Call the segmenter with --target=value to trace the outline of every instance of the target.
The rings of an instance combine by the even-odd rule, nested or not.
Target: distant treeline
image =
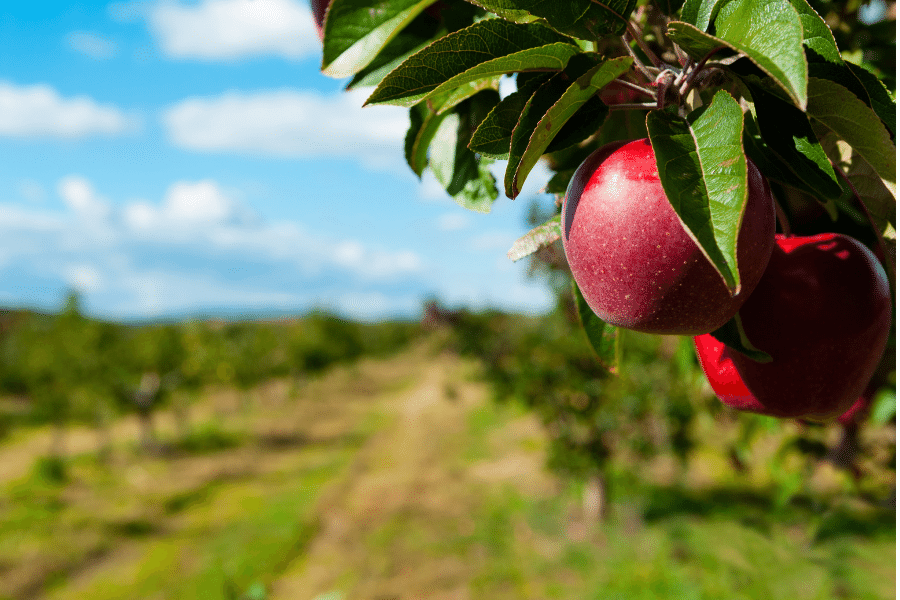
[[[298,318],[267,321],[230,322],[211,320],[156,324],[118,324],[84,317],[79,309],[76,297],[72,296],[58,315],[16,310],[0,310],[0,421],[0,433],[17,423],[95,419],[98,404],[115,411],[130,409],[143,379],[146,383],[148,374],[158,382],[160,401],[172,390],[195,390],[208,385],[226,385],[246,389],[273,377],[302,376],[318,372],[332,365],[365,356],[385,355],[406,346],[421,330],[420,323],[396,321],[369,324],[351,321],[321,311]]]

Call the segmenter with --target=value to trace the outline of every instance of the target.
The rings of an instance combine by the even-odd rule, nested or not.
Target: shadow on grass
[[[108,529],[116,536],[134,538],[147,536],[159,532],[159,526],[145,519],[131,519],[122,521],[111,522],[107,524]]]
[[[178,513],[199,504],[207,501],[213,493],[220,489],[222,485],[247,480],[253,477],[253,473],[234,473],[230,474],[221,474],[207,481],[200,486],[174,495],[166,499],[162,505],[165,513],[170,514]]]
[[[815,543],[846,536],[874,537],[895,535],[896,529],[895,510],[877,506],[870,506],[863,510],[846,506],[836,506],[806,494],[797,494],[785,506],[778,506],[774,499],[776,495],[775,490],[768,491],[725,487],[700,490],[685,489],[677,486],[647,488],[642,495],[643,519],[649,523],[663,521],[675,516],[731,519],[763,533],[770,533],[774,525],[818,524],[811,540]]]
[[[255,442],[262,449],[275,451],[295,449],[309,447],[337,447],[358,448],[362,446],[365,441],[369,439],[369,435],[363,432],[352,432],[326,436],[310,436],[303,433],[283,432],[270,432],[257,435]]]
[[[892,510],[883,508],[866,518],[843,511],[834,511],[825,516],[818,528],[814,537],[814,542],[819,542],[843,536],[856,536],[868,538],[877,536],[896,535],[896,513]]]

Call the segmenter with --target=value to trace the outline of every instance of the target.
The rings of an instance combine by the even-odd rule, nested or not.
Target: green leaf
[[[803,48],[803,30],[800,17],[788,0],[732,0],[722,6],[715,20],[715,35],[708,34],[691,24],[683,22],[671,22],[668,28],[668,36],[698,61],[718,47],[726,47],[745,55],[784,89],[798,108],[806,109],[807,64]]]
[[[347,85],[346,89],[375,86],[388,74],[410,56],[421,50],[434,40],[438,32],[440,23],[426,14],[420,14],[380,51],[376,57],[364,68],[358,72]]]
[[[619,329],[604,322],[592,311],[573,279],[572,289],[575,302],[583,329],[590,345],[597,355],[601,364],[613,373],[617,373],[621,359],[621,334]]]
[[[857,97],[867,105],[871,105],[869,95],[866,89],[850,68],[843,61],[837,64],[828,62],[810,62],[809,67],[809,77],[829,80],[839,84],[853,92]]]
[[[791,0],[791,4],[799,15],[801,21],[803,34],[803,44],[813,56],[816,61],[822,61],[840,65],[843,61],[832,32],[822,17],[808,4],[807,0]]]
[[[802,179],[797,176],[771,149],[762,138],[758,125],[749,111],[744,114],[744,127],[743,142],[746,155],[757,167],[766,178],[798,189],[815,197],[819,195],[817,191],[811,187]]]
[[[874,111],[847,89],[831,81],[811,77],[808,114],[833,131],[863,157],[886,183],[894,194],[896,185],[896,150],[889,133]]]
[[[672,111],[655,111],[647,115],[647,126],[661,182],[666,195],[687,232],[718,272],[733,295],[741,291],[737,262],[737,238],[748,196],[747,165],[742,146],[743,118],[740,106],[726,91],[722,90],[715,95],[711,104],[694,112],[685,120]]]
[[[621,35],[625,30],[627,20],[636,6],[636,0],[592,0],[588,2],[565,0],[468,0],[505,19],[517,22],[527,22],[536,18],[543,18],[552,27],[559,32],[586,40],[594,40],[611,35]]]
[[[421,177],[423,171],[428,162],[428,149],[432,142],[444,117],[435,113],[424,102],[410,108],[410,126],[405,141],[405,152],[407,163],[416,175]]]
[[[560,76],[547,83],[536,92],[524,110],[511,138],[510,155],[504,181],[506,193],[511,199],[518,196],[527,176],[569,120],[584,106],[591,118],[578,121],[558,145],[577,143],[595,132],[605,117],[607,110],[596,94],[611,81],[629,69],[633,60],[629,57],[621,57],[598,63],[599,58],[595,55],[579,55],[566,70],[568,80]]]
[[[330,77],[339,78],[351,76],[361,71],[376,58],[381,51],[423,10],[434,0],[331,0],[324,26],[324,42],[322,64],[322,72]]]
[[[543,151],[543,153],[552,153],[561,151],[580,143],[595,134],[604,123],[609,112],[609,107],[597,96],[593,96],[586,101],[563,125]]]
[[[519,90],[503,99],[480,125],[473,136],[469,147],[474,152],[497,159],[507,159],[509,155],[511,134],[517,123],[521,113],[533,92]]]
[[[839,139],[836,134],[820,125],[824,132],[819,133],[822,145],[828,155],[847,177],[855,190],[870,212],[878,221],[894,223],[896,214],[896,205],[895,192],[854,149],[844,141]]]
[[[457,172],[464,167],[462,159],[457,157],[457,140],[462,119],[458,113],[449,113],[442,119],[434,136],[430,150],[429,164],[437,179],[446,190],[454,189],[458,192],[462,185],[457,186],[453,185]]]
[[[721,5],[726,0],[686,0],[682,8],[681,16],[681,20],[692,25],[698,29],[704,32],[708,29],[709,24],[713,21]]]
[[[753,98],[757,121],[762,138],[773,155],[773,161],[777,156],[783,168],[787,168],[819,197],[836,200],[841,195],[842,191],[828,157],[819,142],[805,113],[766,87],[756,76],[746,75],[742,78]],[[736,62],[731,68],[739,67]]]
[[[884,84],[873,73],[862,67],[845,60],[846,67],[857,77],[868,93],[871,107],[881,119],[890,132],[892,136],[896,136],[896,105],[895,100]]]
[[[437,179],[458,204],[468,209],[486,213],[490,211],[493,202],[498,196],[495,180],[488,168],[491,160],[480,158],[468,149],[467,145],[476,126],[486,115],[499,99],[497,92],[484,92],[467,100],[452,112],[444,114],[429,150],[429,163]]]
[[[510,149],[504,180],[505,195],[514,199],[518,194],[518,190],[513,190],[512,185],[515,179],[516,171],[522,157],[527,149],[529,141],[541,119],[566,90],[568,86],[567,82],[558,74],[537,89],[527,101],[521,113],[511,136]]]
[[[490,159],[478,159],[477,164],[477,175],[466,182],[462,190],[453,196],[454,201],[464,208],[481,213],[489,213],[495,200],[499,195],[494,176],[489,169]]]
[[[673,21],[669,23],[666,35],[693,58],[698,61],[717,48],[728,48],[736,50],[723,40],[706,33],[690,23],[679,21]]]
[[[552,194],[565,194],[568,188],[569,183],[576,169],[567,169],[558,172],[553,175],[547,185],[546,192]]]
[[[715,20],[716,36],[727,42],[735,49],[745,54],[784,88],[798,107],[804,110],[807,99],[807,64],[803,48],[803,27],[798,13],[788,0],[731,0],[721,8]]]
[[[425,152],[420,152],[416,145],[417,138],[422,130],[425,123],[425,119],[429,116],[430,111],[424,105],[416,105],[410,109],[409,115],[410,125],[407,131],[404,142],[404,152],[407,163],[413,171],[420,177],[425,164],[427,164],[427,144],[425,147]],[[416,164],[422,164],[422,169],[417,168]]]
[[[510,72],[545,69],[562,70],[568,62],[580,49],[571,40],[540,24],[519,25],[498,19],[486,19],[444,37],[407,59],[381,82],[365,104],[385,103],[410,106],[427,97],[438,95],[472,82],[483,79],[491,79]]]
[[[752,359],[758,362],[765,363],[772,362],[773,358],[767,353],[757,348],[752,344],[744,331],[739,313],[720,328],[709,334],[729,348],[747,356]]]
[[[557,214],[541,225],[534,228],[515,242],[507,254],[508,258],[513,261],[517,261],[535,252],[544,247],[548,246],[561,238],[561,216]]]
[[[508,159],[510,150],[511,136],[527,103],[536,90],[553,76],[549,74],[540,74],[540,76],[530,78],[523,82],[520,88],[502,100],[479,125],[472,137],[469,147],[474,152],[497,159]]]
[[[499,86],[500,76],[496,77],[476,80],[468,83],[456,88],[447,90],[443,93],[435,95],[431,95],[425,102],[432,110],[439,114],[444,113],[453,108],[461,102],[473,96],[482,91],[489,90],[499,91]]]

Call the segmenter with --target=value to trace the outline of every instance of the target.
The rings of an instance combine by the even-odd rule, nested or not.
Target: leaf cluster
[[[419,177],[428,168],[460,206],[487,213],[501,191],[514,200],[541,159],[554,173],[544,188],[560,201],[574,170],[591,151],[613,140],[649,136],[664,190],[686,230],[734,294],[740,290],[736,241],[748,197],[747,170],[751,160],[770,182],[779,206],[781,231],[827,230],[848,233],[883,251],[894,243],[896,181],[895,112],[892,65],[884,54],[857,52],[865,25],[853,16],[849,35],[843,20],[853,13],[849,3],[824,3],[817,0],[548,0],[332,0],[324,25],[323,72],[334,77],[351,77],[347,87],[375,86],[366,104],[392,104],[410,108],[410,124],[404,149],[409,166]],[[560,239],[559,218],[555,215],[514,243],[509,257],[518,260]],[[585,330],[604,363],[616,367],[616,331],[582,309]],[[871,38],[884,46],[884,31]]]

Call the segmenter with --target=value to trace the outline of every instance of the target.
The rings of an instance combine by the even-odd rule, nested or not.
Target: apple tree
[[[314,3],[323,41],[322,72],[347,81],[347,89],[374,87],[365,105],[392,104],[410,109],[404,152],[409,167],[420,177],[428,168],[454,200],[467,209],[487,213],[502,194],[515,201],[540,160],[552,171],[544,189],[557,198],[550,218],[510,245],[509,258],[517,261],[562,240],[582,326],[602,365],[615,372],[621,352],[621,329],[696,336],[696,350],[718,398],[739,409],[786,418],[834,420],[860,398],[892,347],[896,172],[893,44],[890,31],[862,23],[848,4],[801,0],[336,0]],[[790,383],[790,395],[777,392]]]

